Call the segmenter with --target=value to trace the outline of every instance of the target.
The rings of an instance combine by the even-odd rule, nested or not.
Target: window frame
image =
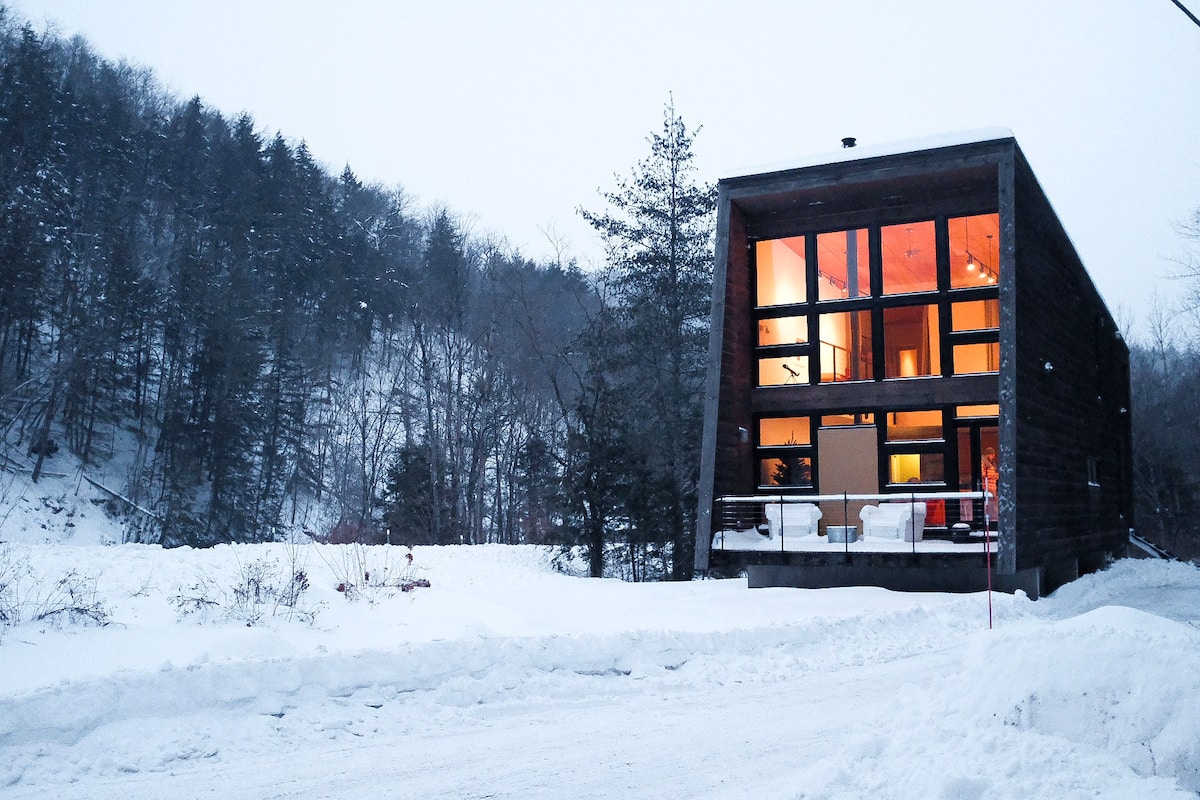
[[[749,239],[751,316],[750,340],[755,354],[754,389],[771,389],[875,381],[913,380],[964,375],[998,374],[994,372],[954,372],[955,346],[999,343],[1003,307],[998,309],[997,327],[959,331],[953,330],[953,311],[956,303],[999,300],[1001,283],[954,287],[951,277],[951,247],[949,227],[952,220],[1000,214],[994,209],[965,209],[870,219],[855,219],[851,224],[813,227]],[[933,223],[937,282],[936,289],[884,295],[882,229],[925,223]],[[887,375],[885,312],[890,308],[933,305],[938,332],[936,341],[930,343],[931,354],[939,361],[938,370],[911,377]],[[819,327],[824,314],[868,312],[871,326],[871,376],[850,380],[821,381],[827,371]],[[865,229],[867,238],[869,295],[821,299],[818,286],[819,275],[818,237]],[[758,244],[764,241],[799,238],[804,238],[805,264],[805,298],[804,302],[758,306]],[[762,385],[758,361],[764,358],[794,357],[807,357],[808,381]],[[759,345],[759,324],[766,320],[800,316],[807,324],[807,342]]]
[[[753,479],[758,491],[786,492],[814,492],[817,485],[818,465],[815,434],[819,420],[811,414],[802,413],[768,413],[755,415],[753,421],[753,435],[754,455],[752,461]],[[809,463],[809,483],[805,485],[793,485],[789,486],[769,484],[762,481],[762,463],[765,459],[786,457],[807,458]],[[782,444],[763,445],[762,440],[762,420],[767,419],[787,419],[790,418],[806,418],[808,422],[808,442],[794,445]]]

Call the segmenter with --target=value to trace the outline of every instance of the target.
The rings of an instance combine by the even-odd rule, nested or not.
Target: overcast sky
[[[689,126],[703,126],[694,145],[701,179],[712,180],[764,164],[784,164],[835,149],[844,135],[872,145],[979,128],[1011,128],[1106,300],[1118,316],[1143,315],[1155,290],[1167,298],[1186,288],[1168,277],[1189,247],[1173,227],[1200,207],[1200,29],[1168,0],[981,0],[658,2],[651,0],[462,2],[329,0],[8,0],[11,8],[38,26],[52,20],[63,35],[83,34],[103,56],[148,65],[180,98],[199,94],[207,105],[229,115],[248,110],[266,134],[306,140],[315,157],[337,172],[348,162],[362,180],[402,186],[423,203],[443,202],[473,219],[476,232],[496,231],[533,258],[552,252],[542,230],[555,230],[581,261],[600,259],[601,247],[575,209],[602,207],[599,193],[648,153],[646,135],[659,128],[669,94]],[[1199,13],[1200,0],[1184,0]]]

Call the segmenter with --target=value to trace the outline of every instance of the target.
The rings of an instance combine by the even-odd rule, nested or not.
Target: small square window
[[[943,439],[942,414],[941,410],[925,410],[921,411],[911,411],[889,412],[886,416],[886,435],[888,441],[931,441]]]
[[[806,488],[812,486],[812,457],[800,456],[782,456],[780,457],[763,458],[759,460],[759,485],[766,487],[797,487]]]
[[[937,375],[941,374],[938,310],[937,305],[918,305],[883,309],[885,378],[898,378]]]
[[[807,274],[804,236],[756,242],[755,248],[756,262],[757,305],[761,307],[805,303],[807,298]]]
[[[994,213],[948,219],[951,288],[975,288],[994,285],[998,282],[1000,272],[999,261],[999,215]]]
[[[762,387],[790,385],[807,385],[809,381],[808,362],[807,356],[791,356],[786,357],[762,358],[758,360],[759,374],[758,385]]]
[[[759,422],[759,445],[781,447],[811,445],[810,418],[806,416],[797,417],[774,417],[762,418]]]
[[[868,233],[866,229],[858,229],[821,234],[817,238],[817,281],[819,300],[836,300],[845,298],[866,297],[871,295],[870,280]]]
[[[899,453],[891,455],[889,461],[889,483],[893,485],[910,484],[939,484],[944,482],[945,476],[944,465],[945,459],[943,453]]]
[[[843,313],[821,314],[819,318],[821,382],[859,381],[874,379],[871,316],[869,310]]]
[[[937,290],[937,270],[935,225],[933,221],[927,221],[882,227],[881,234],[883,294],[889,295]]]
[[[998,342],[958,345],[953,347],[954,369],[954,374],[969,374],[994,373],[999,371],[999,365],[1000,355]]]
[[[808,338],[808,318],[804,316],[790,316],[785,317],[761,319],[758,324],[758,345],[762,347],[806,343]]]
[[[951,329],[956,332],[965,331],[994,330],[999,328],[999,300],[995,299],[983,300],[953,303],[951,307],[952,324]]]

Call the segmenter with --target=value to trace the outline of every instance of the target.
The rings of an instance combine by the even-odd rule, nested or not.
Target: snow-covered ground
[[[542,548],[500,546],[417,548],[411,567],[404,548],[225,546],[203,551],[106,544],[101,522],[78,510],[71,544],[46,543],[29,508],[10,514],[0,533],[0,554],[28,568],[22,596],[36,600],[72,571],[110,613],[107,626],[27,623],[0,632],[0,797],[7,798],[668,798],[928,798],[946,800],[1033,798],[1194,798],[1200,790],[1200,570],[1175,562],[1123,561],[1035,603],[1020,596],[994,596],[995,629],[989,631],[987,595],[905,594],[875,589],[749,590],[742,579],[685,584],[629,584],[560,575]],[[311,585],[296,608],[249,605],[231,612],[239,584],[282,585],[299,569]],[[364,573],[430,581],[411,592],[365,587],[353,601],[336,588]]]

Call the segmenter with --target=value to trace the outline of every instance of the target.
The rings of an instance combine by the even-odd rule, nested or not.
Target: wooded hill
[[[84,40],[37,33],[0,6],[0,418],[5,468],[40,472],[67,452],[118,481],[129,539],[175,545],[268,540],[290,530],[343,540],[425,543],[558,541],[584,545],[594,570],[633,576],[689,575],[703,342],[707,311],[712,191],[689,182],[691,137],[670,105],[649,156],[590,219],[609,238],[612,267],[586,276],[569,263],[533,263],[498,239],[473,236],[449,208],[424,208],[402,190],[361,182],[348,166],[336,177],[315,162],[303,142],[262,135],[248,115],[228,120],[196,98],[182,102],[163,91],[148,70],[99,59]],[[659,211],[662,196],[690,197],[691,206]]]

